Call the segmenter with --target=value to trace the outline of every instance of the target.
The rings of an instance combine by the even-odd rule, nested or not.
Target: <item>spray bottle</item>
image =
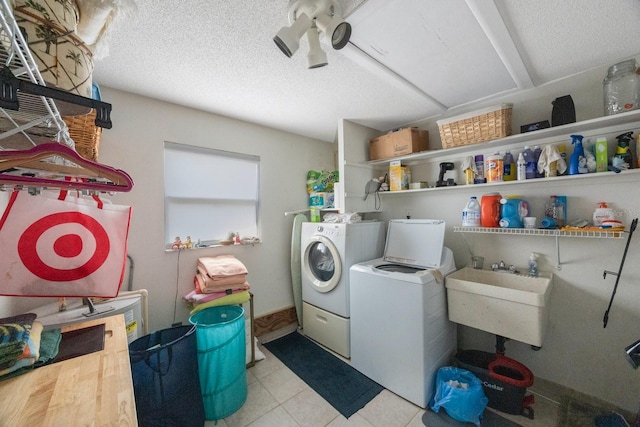
[[[582,143],[583,135],[571,135],[572,141],[572,145],[574,145],[573,152],[570,158],[568,172],[569,175],[579,174],[580,162],[585,158]]]
[[[538,254],[534,252],[532,252],[529,259],[528,264],[528,273],[530,277],[538,277],[538,264],[537,262]]]

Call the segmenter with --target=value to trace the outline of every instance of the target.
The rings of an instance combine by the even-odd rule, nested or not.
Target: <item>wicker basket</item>
[[[442,143],[442,148],[450,148],[472,144],[505,137],[511,135],[511,124],[512,104],[504,104],[487,108],[483,110],[473,112],[463,115],[437,121]]]
[[[98,160],[100,138],[102,133],[102,128],[95,125],[96,112],[93,108],[88,114],[76,116],[64,116],[63,119],[69,129],[69,134],[71,138],[75,143],[75,149],[81,156],[89,160],[96,161]]]

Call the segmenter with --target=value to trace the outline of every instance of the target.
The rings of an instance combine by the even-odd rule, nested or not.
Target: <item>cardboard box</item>
[[[391,161],[390,164],[389,174],[390,186],[390,191],[408,190],[411,179],[411,174],[410,169],[406,166],[402,166],[400,161]]]
[[[385,159],[424,151],[428,149],[428,131],[415,128],[406,128],[404,129],[389,133],[373,139],[369,143],[369,159],[374,160]]]

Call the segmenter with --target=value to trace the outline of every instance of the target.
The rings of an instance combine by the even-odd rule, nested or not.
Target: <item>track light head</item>
[[[275,43],[278,47],[287,57],[291,57],[296,52],[299,47],[299,41],[303,34],[311,27],[312,23],[311,19],[306,14],[300,13],[290,26],[281,28],[273,39]]]
[[[327,57],[326,53],[322,50],[319,39],[319,35],[317,27],[314,25],[306,31],[309,47],[309,51],[307,55],[308,65],[309,69],[319,68],[328,65]]]
[[[332,47],[337,50],[341,49],[346,46],[350,38],[352,30],[350,24],[337,15],[331,16],[325,14],[321,14],[317,16],[315,20],[318,27],[330,41]]]

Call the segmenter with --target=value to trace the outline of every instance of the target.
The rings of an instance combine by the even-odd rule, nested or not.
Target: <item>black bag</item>
[[[196,327],[191,325],[171,328],[158,331],[135,340],[129,346],[129,352],[138,420],[140,427],[202,427],[205,422],[204,406],[200,387],[197,356]]]

